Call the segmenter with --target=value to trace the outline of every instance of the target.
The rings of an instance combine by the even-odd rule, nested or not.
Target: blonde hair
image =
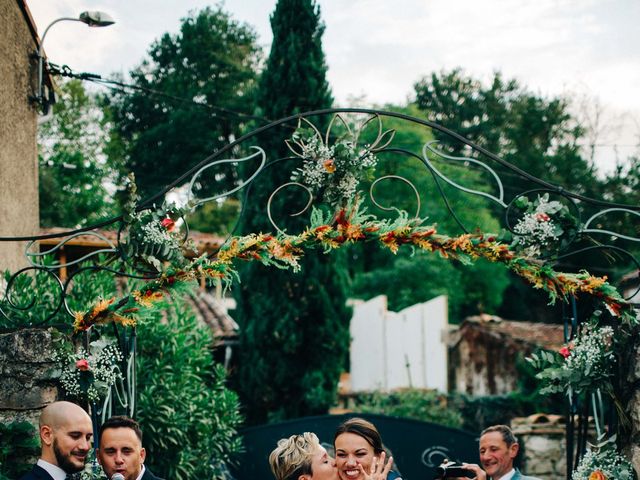
[[[276,480],[296,480],[302,475],[312,475],[312,462],[313,456],[320,446],[318,437],[314,433],[306,432],[300,435],[293,435],[288,438],[279,440],[277,446],[271,453],[269,457],[269,461],[271,468]]]

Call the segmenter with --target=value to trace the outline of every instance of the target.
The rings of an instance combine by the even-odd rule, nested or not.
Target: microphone
[[[109,480],[125,480],[125,477],[120,473],[114,473],[111,477],[111,479]]]

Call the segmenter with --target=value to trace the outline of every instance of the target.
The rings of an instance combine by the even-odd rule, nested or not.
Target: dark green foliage
[[[104,182],[108,179],[113,179],[116,171],[107,160],[103,150],[108,140],[103,132],[107,129],[108,123],[94,96],[87,93],[80,80],[71,80],[61,84],[59,98],[53,109],[53,116],[38,127],[39,159],[39,190],[40,222],[42,226],[74,227],[88,225],[106,217],[114,215],[116,210],[115,205],[105,189]]]
[[[36,428],[31,424],[27,422],[13,422],[9,423],[0,423],[0,480],[8,480],[18,478],[32,468],[33,459],[39,455],[40,451]]]
[[[295,113],[330,107],[333,101],[325,74],[327,69],[322,48],[322,38],[324,27],[320,20],[320,7],[312,0],[279,0],[271,17],[271,25],[273,33],[273,41],[270,54],[266,65],[266,69],[261,78],[258,94],[258,104],[265,116],[275,120]]]
[[[144,445],[147,451],[147,464],[153,472],[161,477],[182,480],[197,478],[220,478],[227,465],[240,448],[240,442],[235,432],[241,422],[237,395],[225,387],[225,372],[222,366],[214,364],[210,351],[212,339],[208,329],[200,325],[190,308],[179,300],[167,305],[168,318],[164,322],[160,312],[144,321],[138,328],[138,348],[137,381],[139,393],[137,405],[137,415],[144,433]]]
[[[588,194],[593,193],[593,187],[596,183],[595,168],[591,163],[581,157],[578,141],[584,133],[570,114],[568,100],[564,98],[545,98],[532,93],[522,87],[514,80],[505,81],[500,73],[496,73],[488,85],[465,75],[460,69],[447,72],[434,73],[415,84],[417,105],[425,112],[428,118],[461,135],[527,172],[550,182],[565,186],[578,193]],[[532,184],[509,174],[505,189],[508,198],[529,188],[533,188]],[[458,154],[463,148],[462,144],[451,143],[443,133],[433,132],[437,139],[446,143]]]
[[[219,235],[227,235],[232,232],[239,218],[240,210],[240,205],[238,201],[228,197],[224,202],[220,203],[213,201],[204,204],[200,206],[191,214],[187,218],[190,229],[202,232],[211,233],[215,233]]]
[[[412,389],[404,389],[387,393],[379,392],[359,395],[353,399],[354,404],[351,409],[357,413],[371,413],[397,417],[409,418],[457,428],[462,427],[463,419],[460,413],[449,406],[447,396],[434,390]]]
[[[73,320],[61,305],[61,286],[54,276],[40,270],[33,275],[28,271],[17,276],[7,292],[7,298],[2,298],[0,306],[10,319],[0,315],[0,328],[17,328],[42,324],[47,318],[51,317],[45,324],[54,325],[62,329],[71,329]],[[71,311],[81,310],[96,302],[99,297],[106,298],[114,294],[113,277],[109,274],[97,273],[92,270],[86,270],[75,276],[73,284],[68,290],[67,303]],[[51,265],[53,260],[49,257],[45,257],[42,262],[47,265]],[[3,276],[7,282],[10,277],[10,272],[6,271]]]
[[[178,35],[165,34],[151,46],[148,57],[141,66],[131,72],[132,81],[136,86],[161,92],[167,95],[184,99],[178,100],[152,94],[146,91],[113,94],[110,101],[120,146],[113,146],[110,152],[116,155],[124,155],[127,170],[134,172],[143,198],[155,193],[228,142],[231,135],[238,136],[243,127],[243,119],[226,111],[249,112],[253,110],[253,92],[258,55],[255,32],[249,26],[236,22],[219,7],[194,12],[184,19]],[[218,179],[205,174],[200,185],[208,196],[226,189],[236,181],[234,174],[225,170]]]
[[[356,275],[353,286],[354,294],[359,298],[368,299],[380,294],[387,294],[389,310],[399,311],[412,305],[427,301],[439,295],[448,295],[450,322],[457,323],[466,316],[475,314],[479,311],[495,311],[502,303],[504,289],[508,284],[506,272],[503,266],[480,260],[468,266],[463,265],[441,258],[438,254],[419,252],[412,256],[405,252],[401,252],[386,265],[379,264],[374,268]],[[393,257],[388,252],[386,256]]]
[[[396,255],[371,244],[352,247],[349,267],[354,280],[354,295],[359,298],[368,299],[380,294],[387,294],[390,310],[397,311],[417,303],[427,301],[438,295],[448,295],[450,321],[456,323],[467,315],[483,311],[495,311],[502,302],[503,292],[508,284],[508,273],[503,266],[481,261],[467,267],[443,258],[437,253],[419,252],[412,256],[409,250],[402,250]],[[386,175],[398,175],[412,182],[420,194],[420,218],[426,218],[426,224],[435,224],[438,232],[454,236],[464,232],[448,211],[432,176],[424,164],[417,159],[397,152],[379,154],[375,177],[380,178]],[[463,225],[470,231],[498,232],[499,224],[487,203],[479,197],[472,197],[448,186],[441,181],[441,186]],[[391,146],[420,155],[424,144],[434,139],[430,130],[421,125],[388,117],[382,117],[383,130],[394,129],[396,133]],[[373,194],[380,205],[403,209],[412,215],[416,213],[417,201],[415,195],[406,183],[396,180],[383,180],[376,185]],[[446,173],[454,177],[462,184],[481,190],[486,189],[482,178],[473,170],[447,165],[438,165]],[[382,218],[395,216],[396,212],[385,212],[373,205],[364,194],[366,205],[370,212]],[[389,110],[420,117],[420,113],[414,105],[409,107],[387,106]],[[373,139],[369,128],[363,134],[363,141],[370,143]],[[360,190],[369,192],[369,183],[365,182]]]
[[[348,325],[350,314],[346,307],[347,281],[343,254],[322,255],[316,252],[307,252],[302,263],[302,272],[297,274],[252,264],[241,270],[242,283],[236,290],[238,305],[236,316],[241,332],[239,363],[234,382],[244,404],[249,424],[326,412],[333,403],[340,373],[345,362],[349,343]],[[275,119],[297,112],[329,107],[332,100],[326,80],[326,67],[321,45],[323,28],[319,18],[319,9],[312,0],[280,0],[271,19],[274,38],[266,69],[261,79],[258,97],[262,115]],[[245,206],[243,233],[274,230],[265,217],[268,196],[279,186],[288,181],[292,166],[286,162],[267,169],[253,185],[249,202]],[[287,155],[284,141],[294,130],[281,130],[259,142],[267,151],[269,161]],[[285,194],[275,200],[272,209],[279,222],[291,210],[291,198]],[[293,232],[300,231],[304,223],[290,223],[283,225]]]

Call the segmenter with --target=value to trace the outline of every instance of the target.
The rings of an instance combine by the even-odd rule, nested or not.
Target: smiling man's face
[[[91,448],[91,441],[93,430],[89,417],[80,417],[77,422],[69,421],[64,423],[53,429],[52,436],[52,447],[57,465],[67,473],[70,474],[78,472],[84,469],[87,456]]]
[[[479,449],[481,465],[488,475],[493,479],[499,479],[513,468],[513,462],[518,452],[518,444],[514,443],[510,446],[505,442],[501,433],[496,431],[484,434],[480,439],[480,449]]]

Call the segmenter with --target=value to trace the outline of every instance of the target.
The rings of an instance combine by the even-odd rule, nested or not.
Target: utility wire
[[[103,79],[100,75],[86,72],[74,72],[68,65],[59,66],[49,62],[49,73],[52,75],[73,78],[98,84],[111,89],[123,92],[130,90],[139,91],[178,102],[191,104],[217,112],[249,120],[256,120],[267,124],[273,121],[265,117],[256,116],[233,110],[196,101],[195,100],[166,93],[158,90],[125,83],[114,79]]]

